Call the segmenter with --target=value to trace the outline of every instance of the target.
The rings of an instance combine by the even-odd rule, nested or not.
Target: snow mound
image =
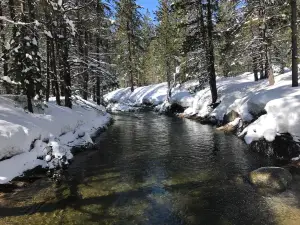
[[[300,142],[300,110],[300,94],[299,96],[279,98],[280,99],[275,99],[267,103],[265,109],[267,114],[262,116],[257,120],[245,129],[242,133],[242,135],[246,134],[245,137],[245,141],[249,144],[253,142],[263,138],[270,142],[275,140],[276,135],[279,135],[284,133],[288,133],[292,135],[295,141]]]
[[[99,106],[91,102],[84,100],[78,96],[74,97],[73,102],[73,109],[68,108],[56,105],[53,101],[50,101],[45,109],[43,114],[33,114],[25,112],[16,102],[11,99],[0,96],[0,159],[6,159],[0,162],[0,183],[7,183],[15,177],[21,175],[24,171],[40,166],[47,167],[46,161],[40,159],[46,158],[47,152],[46,153],[47,146],[51,146],[53,150],[53,155],[56,159],[65,156],[68,160],[73,157],[70,151],[73,146],[82,145],[92,142],[91,137],[98,129],[104,126],[112,119],[103,106]],[[48,166],[52,167],[56,166],[49,162]]]
[[[217,77],[218,101],[221,103],[214,109],[211,108],[211,95],[210,88],[207,86],[193,95],[188,91],[196,87],[199,88],[199,82],[195,81],[189,81],[172,89],[172,96],[170,100],[171,104],[176,103],[187,109],[183,113],[187,116],[196,115],[202,117],[214,117],[221,122],[225,115],[233,111],[237,112],[243,121],[251,123],[242,133],[245,137],[245,141],[249,144],[254,141],[264,138],[268,141],[273,141],[277,135],[284,133],[288,133],[292,135],[295,141],[300,141],[300,87],[292,88],[291,73],[289,69],[285,68],[285,74],[275,74],[275,85],[269,86],[268,80],[262,80],[255,82],[253,73],[245,73],[235,77]],[[155,106],[155,110],[161,112],[169,106],[166,102],[167,98],[167,83],[162,83],[143,87],[138,87],[132,94],[129,88],[120,89],[110,93],[105,96],[106,101],[117,103],[113,108],[120,111],[130,111],[132,106],[139,106],[142,104],[151,104]],[[258,119],[253,122],[257,117]]]
[[[276,136],[284,133],[288,133],[292,135],[295,141],[300,141],[300,87],[292,88],[291,73],[286,69],[287,73],[275,76],[275,84],[269,87],[268,80],[262,80],[254,83],[254,73],[245,73],[237,77],[217,78],[217,85],[220,104],[213,111],[209,106],[211,100],[210,89],[207,87],[196,94],[193,102],[193,106],[185,110],[185,115],[197,115],[203,117],[207,116],[215,118],[222,121],[225,115],[234,110],[240,115],[243,121],[252,122],[257,116],[262,115],[257,120],[252,123],[243,131],[241,135],[245,135],[245,140],[248,144],[263,138],[269,142],[274,141]]]
[[[131,92],[130,88],[124,88],[113,91],[104,96],[104,100],[109,103],[110,103],[107,109],[113,111],[132,111],[135,109],[131,107],[138,107],[144,105],[148,105],[157,106],[163,104],[167,99],[167,91],[168,93],[167,82],[158,84],[146,86],[135,88],[134,92]],[[172,95],[170,101],[172,103],[177,103],[185,108],[191,106],[193,102],[193,97],[188,90],[184,88],[179,86],[172,89]]]
[[[112,112],[133,112],[137,109],[126,104],[120,103],[111,103],[107,105],[109,106],[105,107],[108,108],[106,109]]]

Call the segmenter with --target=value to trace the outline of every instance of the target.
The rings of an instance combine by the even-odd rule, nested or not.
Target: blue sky
[[[142,10],[142,12],[146,11],[147,9],[148,8],[150,12],[151,13],[153,18],[154,18],[153,10],[154,11],[155,11],[157,7],[158,3],[158,0],[137,0],[137,4],[138,4],[144,7],[145,9]]]

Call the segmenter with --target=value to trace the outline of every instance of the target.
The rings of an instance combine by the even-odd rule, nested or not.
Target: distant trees
[[[177,35],[175,27],[176,21],[174,14],[170,13],[172,9],[171,8],[171,0],[159,0],[159,7],[157,12],[157,16],[159,23],[157,30],[157,37],[160,51],[157,56],[160,57],[162,70],[161,71],[168,85],[168,99],[170,99],[171,95],[172,72],[175,73],[176,59],[176,52],[179,46],[176,46],[176,41]]]
[[[16,88],[7,89],[7,93],[26,94],[28,102],[28,111],[33,112],[32,98],[43,99],[48,101],[51,96],[55,96],[57,104],[61,106],[63,96],[65,106],[72,108],[72,94],[80,93],[84,99],[93,96],[95,101],[100,105],[101,91],[116,82],[112,70],[112,63],[109,55],[112,44],[111,25],[111,15],[110,8],[104,3],[98,0],[85,0],[81,1],[63,0],[42,0],[38,1],[30,0],[23,1],[19,0],[0,0],[0,25],[2,77],[5,82],[10,81],[11,85],[17,85]]]
[[[121,0],[116,2],[116,29],[117,57],[118,73],[123,76],[126,81],[126,85],[130,85],[132,92],[134,89],[134,85],[138,82],[137,80],[140,74],[139,66],[140,40],[141,19],[141,15],[138,10],[139,6],[137,5],[135,0]]]
[[[211,0],[204,2],[197,0],[187,1],[179,0],[174,3],[173,10],[178,13],[179,17],[177,19],[177,28],[181,30],[179,33],[181,40],[180,42],[182,51],[181,58],[181,66],[188,77],[193,77],[198,79],[200,83],[208,81],[210,86],[212,100],[212,104],[216,103],[218,97],[216,83],[215,57],[214,48],[214,38],[213,34],[215,26],[213,21],[217,11],[217,2]]]
[[[213,106],[218,100],[216,76],[234,76],[242,72],[253,71],[255,81],[268,78],[270,85],[274,84],[273,69],[282,74],[286,66],[292,66],[292,86],[298,86],[297,17],[298,0],[281,1],[265,0],[241,0],[235,1],[217,0],[159,0],[159,6],[155,14],[156,23],[149,12],[142,14],[136,0],[114,0],[110,1],[90,0],[0,0],[0,51],[1,55],[0,68],[1,76],[0,81],[7,94],[23,94],[27,96],[29,112],[33,112],[33,99],[48,100],[52,95],[58,104],[72,108],[72,95],[79,94],[85,99],[91,98],[99,104],[105,91],[112,87],[127,86],[133,91],[135,86],[167,81],[168,85],[168,97],[170,98],[173,85],[191,79],[198,79],[201,87],[204,83],[210,86]]]

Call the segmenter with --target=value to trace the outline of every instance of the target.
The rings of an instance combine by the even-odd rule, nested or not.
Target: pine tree
[[[149,11],[147,10],[146,14],[143,17],[141,24],[141,29],[140,34],[141,38],[141,42],[140,47],[141,45],[140,58],[140,62],[139,60],[140,66],[139,65],[140,69],[139,75],[140,74],[138,81],[138,85],[146,85],[150,83],[151,81],[152,66],[155,66],[149,63],[151,55],[149,56],[150,49],[152,41],[155,39],[155,27]]]
[[[158,34],[158,40],[160,45],[161,53],[161,57],[163,70],[168,86],[168,101],[170,100],[171,94],[171,84],[172,80],[171,76],[172,70],[172,63],[174,55],[174,24],[172,24],[171,11],[171,1],[167,0],[160,0],[159,3],[159,8],[157,12],[157,16],[159,21]]]
[[[215,104],[217,101],[218,97],[216,83],[215,63],[214,49],[213,38],[213,29],[214,31],[213,22],[213,6],[211,0],[208,0],[207,3],[207,35],[208,39],[207,44],[207,54],[209,79],[209,83],[211,92],[212,100],[212,104]]]
[[[139,6],[137,5],[135,0],[121,0],[116,2],[116,17],[117,31],[116,38],[118,48],[117,51],[118,56],[117,61],[118,69],[118,73],[124,75],[127,83],[130,84],[131,91],[134,91],[134,87],[136,84],[136,80],[138,76],[137,64],[138,60],[137,53],[139,49],[140,43],[139,44],[140,39],[138,35],[141,23],[140,13],[138,11]]]

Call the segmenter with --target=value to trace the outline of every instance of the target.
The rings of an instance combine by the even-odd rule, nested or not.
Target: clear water
[[[235,224],[250,225],[289,224],[280,221],[265,197],[260,194],[249,185],[245,178],[248,172],[261,166],[272,165],[274,162],[248,150],[247,146],[237,137],[218,132],[212,126],[205,126],[193,121],[156,115],[151,113],[124,115],[115,116],[115,122],[108,130],[99,137],[99,143],[96,150],[83,153],[77,157],[68,172],[67,180],[55,185],[48,181],[42,180],[25,191],[20,192],[6,198],[0,209],[0,224],[116,224],[167,225],[191,224],[216,225]]]

